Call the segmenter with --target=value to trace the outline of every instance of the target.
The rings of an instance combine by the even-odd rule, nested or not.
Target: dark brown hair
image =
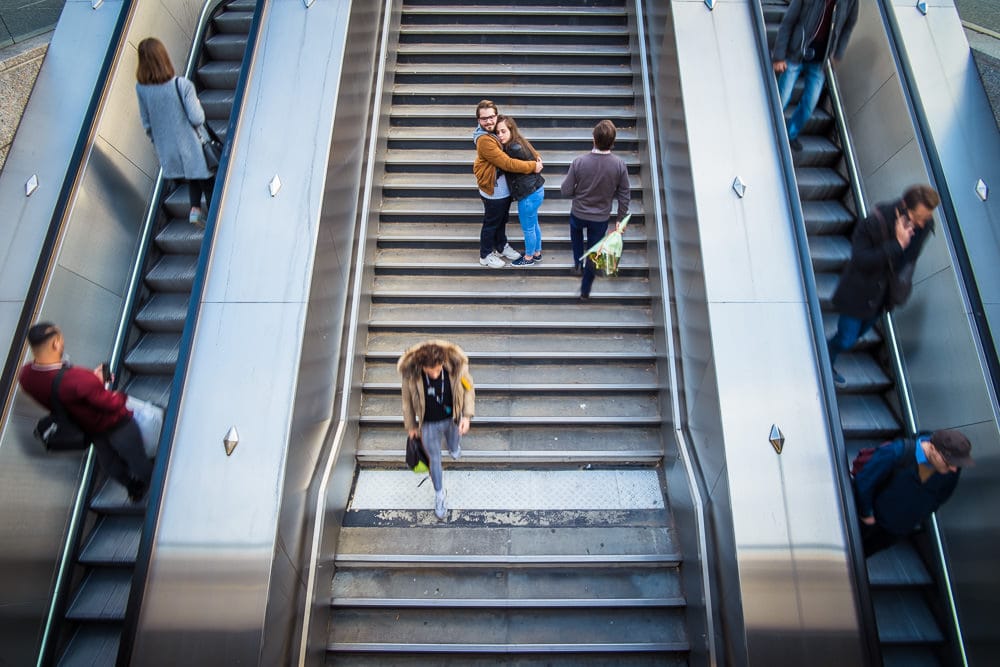
[[[492,109],[495,114],[499,115],[498,109],[495,103],[490,100],[484,99],[478,103],[476,110],[476,114],[477,122],[479,119],[479,113],[481,109]]]
[[[432,368],[440,364],[443,364],[446,358],[445,350],[441,346],[434,343],[426,343],[413,353],[413,360],[417,368]]]
[[[137,47],[138,55],[137,80],[139,84],[160,84],[171,80],[174,76],[175,72],[166,49],[160,40],[151,37],[142,40]]]
[[[34,325],[28,330],[27,339],[30,346],[34,349],[38,348],[59,333],[59,329],[51,322],[41,322]]]
[[[536,160],[539,158],[539,155],[530,142],[521,134],[513,117],[500,114],[497,118],[497,128],[501,122],[506,123],[511,135],[509,145],[520,144],[523,149]]]
[[[599,150],[605,151],[611,149],[616,138],[616,129],[612,121],[606,119],[601,121],[594,127],[593,134],[593,139],[595,147]]]
[[[922,204],[930,210],[934,210],[940,203],[940,196],[931,186],[924,184],[919,184],[908,187],[903,195],[903,202],[907,210],[912,210]]]

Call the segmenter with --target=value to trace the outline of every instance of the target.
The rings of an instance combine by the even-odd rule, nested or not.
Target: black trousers
[[[189,200],[191,208],[201,208],[202,195],[204,194],[205,202],[205,210],[209,209],[212,194],[214,189],[215,177],[213,176],[206,179],[192,179],[186,181],[189,189]]]
[[[867,558],[878,552],[890,547],[903,538],[889,532],[877,524],[871,525],[860,523],[864,555]]]
[[[91,437],[100,466],[108,475],[130,490],[136,482],[148,485],[151,480],[153,462],[146,456],[142,441],[142,435],[136,422],[130,417],[125,421],[103,433]]]

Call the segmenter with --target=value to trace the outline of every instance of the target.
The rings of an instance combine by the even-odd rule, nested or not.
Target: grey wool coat
[[[199,131],[195,129],[205,123],[205,115],[192,83],[184,77],[175,77],[169,81],[161,84],[137,84],[136,89],[142,125],[154,146],[165,178],[190,180],[208,178],[212,175],[205,161]],[[183,105],[178,97],[177,85],[178,81]]]

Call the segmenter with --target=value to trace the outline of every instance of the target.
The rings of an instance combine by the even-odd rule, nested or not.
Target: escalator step
[[[124,487],[113,480],[107,478],[94,498],[90,500],[89,507],[94,513],[105,515],[123,515],[142,516],[146,508],[146,501],[135,503],[131,502]]]
[[[219,33],[206,40],[204,46],[209,58],[213,60],[221,60],[242,61],[248,40],[247,35],[240,35]]]
[[[876,554],[867,559],[867,564],[869,581],[872,586],[881,588],[894,587],[933,586],[933,580],[923,561],[911,542],[907,540],[899,542],[892,547]]]
[[[150,289],[160,292],[183,292],[190,293],[194,281],[198,257],[193,255],[166,255],[160,259],[144,278]]]
[[[156,239],[157,247],[166,254],[197,256],[200,250],[205,231],[190,223],[187,218],[188,208],[187,196],[186,191],[183,197],[183,214],[164,227],[157,235]]]
[[[172,333],[151,333],[143,336],[132,350],[126,355],[125,365],[134,373],[172,376],[178,358],[180,343],[180,335]]]
[[[185,324],[190,295],[183,293],[158,293],[145,303],[136,316],[135,321],[136,325],[144,331],[181,333]]]
[[[925,599],[922,590],[875,590],[871,592],[881,642],[891,644],[934,644],[944,642],[944,637]]]
[[[839,199],[848,193],[849,184],[845,178],[832,169],[820,167],[797,167],[795,171],[800,197],[804,200],[816,200]]]
[[[199,82],[206,88],[214,89],[214,88],[235,90],[241,70],[241,61],[210,61],[200,66],[197,71]]]
[[[849,260],[851,256],[851,242],[843,236],[829,235],[825,236],[811,236],[807,239],[813,266],[815,272],[840,272]]]
[[[802,146],[802,150],[792,152],[794,163],[796,167],[832,167],[840,160],[842,155],[839,147],[824,136],[801,135],[800,139]]]
[[[199,94],[199,98],[203,107],[206,117],[210,119],[221,120],[228,120],[235,100],[235,91],[230,89],[204,89]]]
[[[226,4],[226,11],[247,11],[251,12],[255,11],[258,0],[233,0]]]
[[[78,627],[58,662],[58,667],[90,667],[112,665],[116,663],[120,640],[121,632],[117,626],[100,624],[85,624]]]
[[[142,532],[143,520],[142,515],[110,515],[102,518],[91,533],[79,557],[80,562],[88,565],[125,566],[134,565]]]
[[[940,658],[940,650],[927,647],[891,646],[882,646],[882,667],[945,667],[948,663]]]
[[[838,399],[840,411],[841,422],[845,438],[851,439],[862,438],[875,438],[888,439],[895,436],[900,430],[902,426],[893,411],[880,395],[839,394]]]
[[[854,223],[856,219],[855,215],[841,203],[835,200],[802,201],[802,209],[808,233],[818,235],[837,235],[846,234]]]
[[[835,366],[847,382],[846,386],[839,391],[846,393],[881,394],[890,390],[893,386],[893,382],[873,356],[864,352],[853,352],[840,355]]]
[[[78,621],[123,621],[132,579],[132,570],[128,568],[101,568],[91,570],[80,586],[66,614],[67,619]]]
[[[162,407],[168,406],[172,383],[172,376],[140,375],[132,378],[126,388],[127,394],[153,403]]]
[[[254,11],[238,11],[230,7],[214,18],[213,22],[217,30],[221,33],[230,33],[244,35],[248,35],[254,14]]]

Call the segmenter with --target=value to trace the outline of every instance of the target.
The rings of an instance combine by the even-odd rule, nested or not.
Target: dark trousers
[[[872,525],[867,525],[859,522],[862,539],[864,555],[867,558],[878,552],[890,547],[903,538],[887,531],[876,523]]]
[[[502,199],[488,199],[480,195],[484,208],[484,214],[480,242],[480,257],[484,258],[494,251],[502,251],[508,242],[505,230],[509,217],[511,198],[507,197]]]
[[[130,418],[106,432],[91,437],[99,464],[107,474],[131,491],[136,482],[148,485],[152,475],[152,461],[146,456],[142,441],[142,435],[136,422]]]
[[[878,318],[862,319],[844,315],[839,315],[837,333],[828,341],[828,350],[832,367],[838,355],[853,348],[858,339],[866,333],[875,323]]]
[[[201,200],[203,195],[205,199],[205,210],[209,209],[212,193],[214,189],[215,176],[205,179],[192,179],[186,181],[188,186],[189,194],[189,200],[191,208],[202,208]]]
[[[582,220],[570,214],[570,235],[573,254],[574,266],[582,266],[581,296],[589,297],[591,289],[595,276],[595,270],[592,262],[587,260],[580,260],[586,250],[596,244],[606,235],[610,219],[598,222]],[[586,233],[586,244],[584,240],[584,233]]]

